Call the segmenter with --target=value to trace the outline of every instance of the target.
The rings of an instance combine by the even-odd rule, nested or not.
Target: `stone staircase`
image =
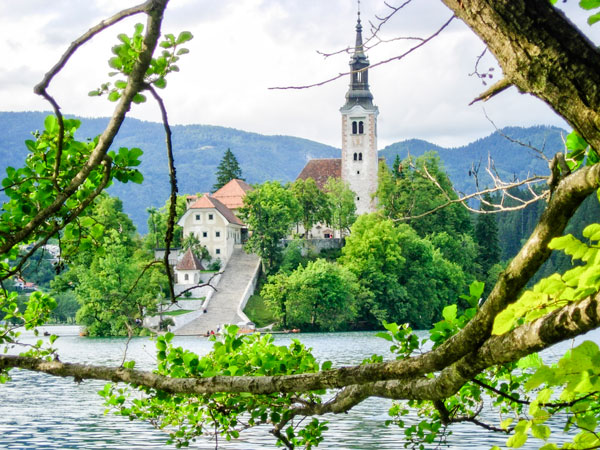
[[[172,331],[177,335],[203,335],[212,330],[216,331],[218,327],[224,324],[236,324],[246,319],[238,316],[238,308],[249,285],[252,281],[259,262],[258,256],[251,254],[247,254],[240,248],[236,248],[230,258],[218,284],[217,290],[213,295],[207,307],[207,312],[189,323]]]

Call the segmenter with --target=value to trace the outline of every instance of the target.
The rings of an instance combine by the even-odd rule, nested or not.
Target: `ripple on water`
[[[13,382],[0,386],[0,449],[32,449],[57,450],[61,449],[146,450],[175,448],[165,445],[166,435],[143,422],[131,421],[124,417],[103,414],[104,408],[101,397],[97,393],[103,386],[104,382],[88,381],[78,384],[66,379],[23,371],[13,371]],[[348,450],[387,450],[403,448],[403,431],[397,428],[384,426],[391,401],[371,398],[359,405],[347,414],[326,418],[330,421],[326,439],[318,448]],[[313,353],[320,361],[331,360],[335,366],[356,364],[375,353],[388,355],[388,342],[374,337],[374,333],[311,333],[292,336],[313,349]],[[61,359],[65,361],[110,365],[120,364],[125,346],[125,339],[98,339],[80,338],[72,327],[63,333],[61,329],[48,330],[63,335],[56,343]],[[506,437],[486,435],[464,423],[453,427],[453,435],[448,439],[449,449],[489,449],[493,444],[502,446]],[[233,442],[219,441],[219,448],[227,450],[272,449],[276,448],[266,426],[243,434],[244,438]],[[143,338],[131,340],[127,359],[135,359],[139,368],[151,368],[155,362],[153,343]],[[203,338],[183,337],[176,339],[176,344],[202,354],[210,350],[212,344]],[[196,449],[215,449],[215,441],[203,439],[190,447]],[[290,342],[291,336],[282,335],[275,338],[277,343],[282,345]],[[549,352],[552,358],[561,353],[562,348]],[[594,333],[591,338],[597,341],[600,333]],[[414,420],[414,415],[408,416],[407,421]],[[533,444],[525,448],[538,448]],[[33,336],[24,338],[33,340]]]

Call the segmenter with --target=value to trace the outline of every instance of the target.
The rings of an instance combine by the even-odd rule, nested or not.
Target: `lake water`
[[[0,386],[0,449],[161,449],[176,448],[165,444],[167,435],[145,423],[110,414],[104,415],[103,399],[96,392],[104,386],[105,382],[87,381],[78,384],[69,379],[24,371],[12,370],[13,381]],[[372,449],[383,450],[403,448],[403,430],[384,424],[391,401],[380,399],[369,399],[346,414],[339,416],[327,416],[329,430],[325,435],[325,441],[318,447],[325,449]],[[313,353],[320,361],[331,360],[335,366],[355,364],[374,353],[388,355],[389,343],[371,333],[316,333],[293,335],[306,345],[313,348]],[[62,361],[83,362],[115,366],[121,363],[126,339],[92,339],[78,337],[76,327],[45,327],[49,331],[61,336],[56,343]],[[448,440],[448,449],[488,449],[493,445],[502,446],[507,437],[487,434],[468,425],[461,425],[452,427],[453,433]],[[219,449],[275,449],[275,440],[268,432],[268,426],[242,433],[242,437],[234,442],[219,441]],[[136,359],[136,368],[149,369],[155,364],[153,343],[146,338],[135,338],[129,345],[127,359]],[[203,355],[210,350],[211,344],[207,339],[194,337],[175,337],[175,343]],[[215,449],[215,441],[202,438],[189,448],[202,449]],[[549,350],[546,355],[552,359],[572,343],[568,342]],[[290,343],[290,335],[278,335],[275,340],[280,344]],[[600,332],[596,331],[585,338],[600,342]],[[34,340],[34,336],[25,336],[24,340]],[[538,448],[533,444],[522,448]]]

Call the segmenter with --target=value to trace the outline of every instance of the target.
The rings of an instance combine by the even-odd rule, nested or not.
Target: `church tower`
[[[377,125],[378,108],[373,103],[373,96],[369,90],[368,77],[369,60],[364,53],[362,37],[362,28],[359,10],[356,28],[356,41],[354,51],[350,61],[350,83],[344,106],[340,110],[342,117],[342,147],[341,176],[355,194],[355,201],[358,214],[374,212],[376,208],[376,203],[373,197],[377,189],[378,178]]]

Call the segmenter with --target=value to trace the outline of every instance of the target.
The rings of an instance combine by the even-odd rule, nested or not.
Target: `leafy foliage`
[[[300,210],[298,220],[302,223],[306,238],[308,238],[310,230],[318,222],[326,223],[330,222],[331,211],[327,195],[319,189],[313,178],[305,179],[298,179],[290,185],[290,189],[299,204]]]
[[[373,296],[361,304],[362,310],[360,315],[373,326],[384,320],[389,321],[408,322],[421,329],[429,326],[439,317],[444,306],[454,302],[463,288],[464,276],[461,269],[456,265],[445,260],[439,251],[427,240],[421,239],[412,228],[405,224],[395,225],[390,219],[383,219],[374,214],[360,216],[352,228],[352,233],[346,239],[346,245],[342,251],[341,264],[355,274],[360,283]]]
[[[284,327],[298,328],[307,331],[331,331],[346,330],[351,327],[351,322],[356,316],[358,300],[364,295],[353,273],[338,264],[328,262],[324,259],[308,262],[305,268],[301,266],[289,274],[281,272],[270,277],[268,281],[262,288],[261,295],[267,302],[275,313],[282,321]]]
[[[135,419],[149,420],[158,428],[169,432],[169,443],[174,443],[178,447],[184,447],[201,435],[223,436],[227,440],[238,437],[243,429],[264,424],[276,425],[290,421],[291,407],[298,402],[321,404],[319,393],[258,395],[223,393],[199,396],[185,395],[172,395],[150,388],[138,388],[144,395],[141,399],[128,389],[108,384],[99,392],[106,400],[106,404],[120,414]],[[307,348],[295,339],[288,347],[275,345],[270,335],[237,336],[238,327],[227,326],[222,339],[211,338],[214,342],[212,351],[206,355],[201,356],[172,344],[173,333],[157,337],[158,374],[174,377],[198,378],[219,375],[232,376],[237,375],[260,376],[287,375],[298,373],[311,373],[319,370],[320,366]],[[323,432],[327,430],[326,422],[314,419],[305,425],[290,423],[275,436],[291,445],[311,448],[321,442]]]
[[[58,291],[74,292],[81,306],[77,314],[77,321],[86,326],[88,334],[92,336],[112,336],[132,333],[136,334],[139,330],[133,326],[135,319],[142,319],[146,315],[151,315],[156,309],[157,298],[165,285],[165,277],[158,266],[153,264],[153,257],[140,249],[141,243],[135,237],[135,228],[132,222],[122,211],[122,205],[119,200],[103,194],[92,209],[81,220],[84,226],[91,227],[90,236],[94,239],[87,244],[84,252],[78,236],[68,234],[66,229],[64,239],[65,256],[69,262],[69,269],[53,282],[52,287]]]
[[[329,178],[325,185],[329,206],[331,225],[335,228],[339,230],[341,235],[349,232],[350,228],[356,219],[356,206],[354,201],[355,195],[349,187],[348,184],[337,178]]]
[[[583,236],[588,239],[589,244],[584,243],[570,234],[553,239],[550,245],[551,249],[560,250],[580,264],[561,275],[556,273],[540,281],[530,290],[525,291],[521,296],[518,301],[511,305],[498,315],[494,324],[494,334],[502,334],[523,320],[529,322],[534,320],[566,304],[580,300],[597,292],[600,288],[600,224],[591,224],[584,229]]]
[[[279,183],[274,181],[264,183],[246,194],[244,201],[244,205],[239,212],[242,219],[247,225],[252,234],[246,244],[246,248],[257,253],[262,258],[267,272],[273,271],[278,263],[281,252],[280,240],[287,235],[299,214],[300,208],[298,203],[293,194]]]

